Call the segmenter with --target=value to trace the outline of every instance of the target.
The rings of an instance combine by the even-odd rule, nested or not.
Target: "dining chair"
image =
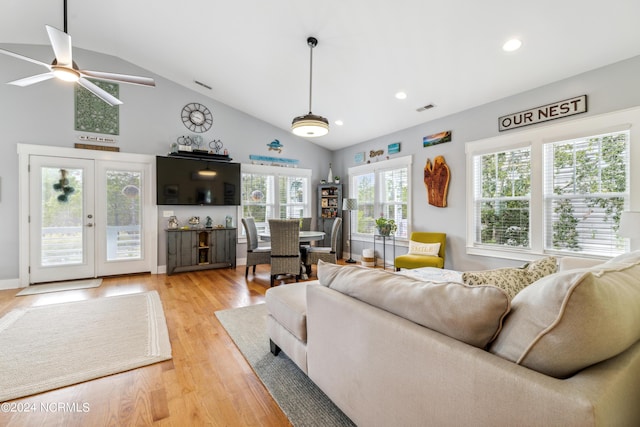
[[[311,224],[312,218],[310,217],[302,217],[300,221],[300,230],[303,231],[311,231]]]
[[[342,218],[338,217],[334,221],[331,232],[331,247],[319,247],[315,246],[310,248],[307,253],[307,265],[317,264],[319,260],[336,264],[337,262],[337,245],[338,235],[341,231]]]
[[[299,219],[270,219],[269,224],[271,240],[271,286],[274,286],[274,282],[277,276],[285,274],[294,275],[297,283],[301,272],[301,262],[299,240],[300,223]]]
[[[247,242],[247,256],[245,277],[248,277],[249,266],[253,266],[253,273],[255,276],[256,269],[256,265],[261,264],[270,264],[271,260],[271,247],[267,246],[258,246],[258,236],[254,218],[250,217],[242,218],[242,223],[245,229]]]

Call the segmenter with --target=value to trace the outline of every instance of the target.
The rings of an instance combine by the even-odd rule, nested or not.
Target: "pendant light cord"
[[[310,64],[309,95],[309,114],[312,114],[312,83],[313,63],[313,49],[314,45],[310,44]]]

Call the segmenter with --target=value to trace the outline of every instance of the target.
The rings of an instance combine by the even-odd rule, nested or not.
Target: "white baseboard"
[[[15,279],[6,279],[0,280],[0,290],[18,289],[21,288],[19,279],[17,278]]]

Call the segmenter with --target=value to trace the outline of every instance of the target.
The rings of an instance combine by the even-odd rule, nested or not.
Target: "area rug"
[[[49,283],[43,284],[31,285],[16,294],[16,296],[21,296],[38,294],[71,290],[100,287],[103,279],[89,279],[87,280],[79,280]]]
[[[17,309],[0,318],[0,402],[90,380],[166,360],[171,358],[171,348],[165,319],[160,298],[156,291]]]
[[[269,348],[269,341],[266,331],[266,320],[267,312],[265,304],[260,304],[241,308],[219,311],[215,313],[219,320],[267,389],[294,426],[354,426],[350,419],[336,407],[324,393],[282,352],[276,357],[271,354]]]

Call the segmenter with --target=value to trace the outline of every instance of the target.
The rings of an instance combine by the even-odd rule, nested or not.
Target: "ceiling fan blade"
[[[73,63],[72,56],[72,50],[71,37],[66,33],[58,29],[48,25],[45,25],[56,59],[58,65],[68,67],[72,67]]]
[[[105,102],[112,106],[119,105],[123,104],[123,102],[99,87],[88,80],[82,77],[77,81],[80,85],[91,92],[96,96],[101,99]]]
[[[108,81],[133,84],[147,86],[154,86],[155,88],[155,83],[154,79],[147,77],[135,76],[131,75],[119,74],[107,72],[92,71],[86,70],[80,70],[81,74],[87,77]]]
[[[0,49],[0,53],[10,56],[12,56],[18,59],[19,59],[31,62],[45,67],[49,69],[51,69],[50,65],[41,61],[31,58],[27,57],[23,55],[12,52],[4,49]]]
[[[53,73],[49,72],[50,73],[46,73],[32,76],[13,81],[6,83],[12,85],[24,87],[50,79],[54,77]]]

